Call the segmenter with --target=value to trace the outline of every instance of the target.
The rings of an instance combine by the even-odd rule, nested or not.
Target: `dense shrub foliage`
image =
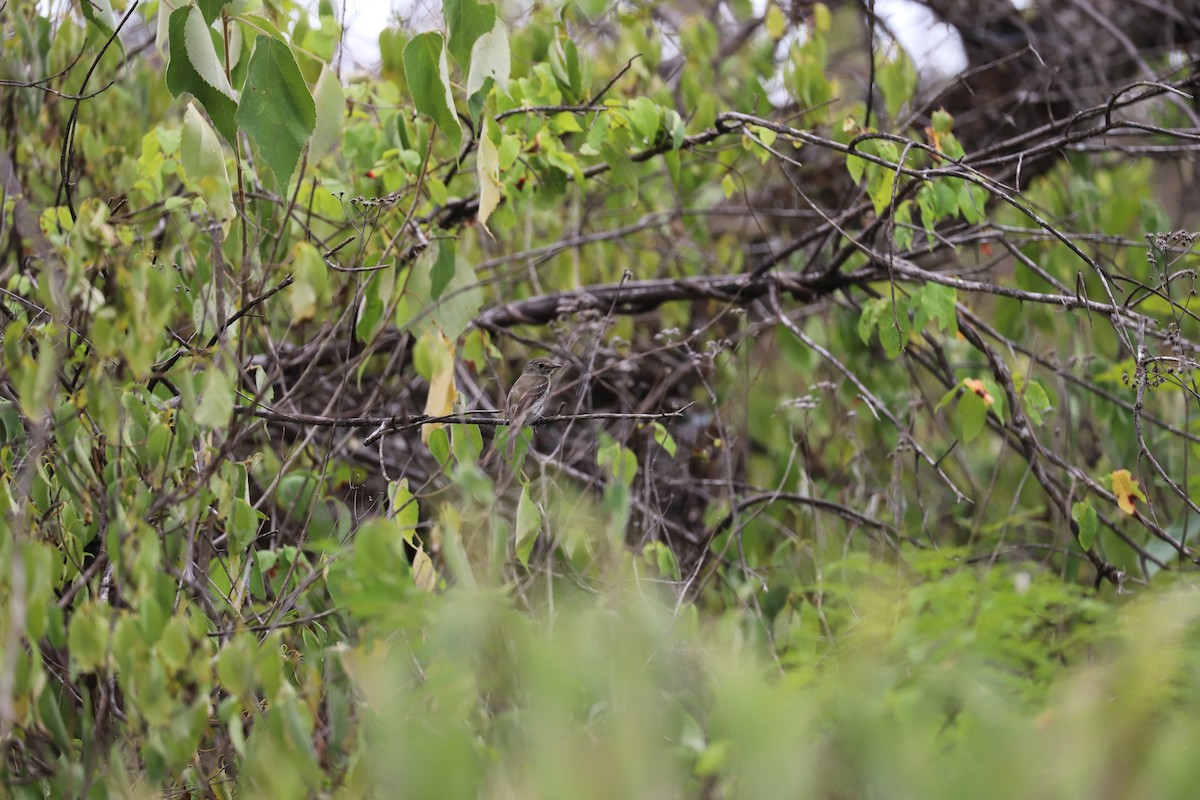
[[[969,70],[944,85],[921,75],[870,3],[582,3],[521,6],[460,0],[379,33],[380,62],[367,72],[347,68],[337,8],[279,0],[0,4],[0,356],[0,780],[13,797],[1140,797],[1191,796],[1200,710],[1200,602],[1196,597],[1195,354],[1193,177],[1198,4],[921,2],[959,33]],[[504,398],[528,359],[542,354],[562,363],[538,425],[509,428]]]

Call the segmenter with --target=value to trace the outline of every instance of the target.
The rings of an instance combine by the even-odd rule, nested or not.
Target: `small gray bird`
[[[507,397],[505,409],[508,418],[509,436],[506,451],[506,458],[512,458],[518,436],[523,427],[534,423],[542,418],[551,387],[551,377],[562,365],[546,358],[539,357],[530,360],[521,376],[515,381]]]

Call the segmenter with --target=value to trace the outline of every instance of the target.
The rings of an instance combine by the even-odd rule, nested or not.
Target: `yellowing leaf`
[[[722,181],[722,187],[724,194],[727,199],[731,198],[733,194],[737,191],[736,183],[731,174],[726,174]]]
[[[830,9],[826,4],[818,2],[813,6],[813,13],[814,25],[817,31],[823,34],[828,33],[831,27],[832,21],[832,15]]]
[[[432,592],[436,589],[439,579],[438,575],[429,556],[423,548],[419,547],[413,559],[412,571],[415,585],[420,589],[426,592]]]
[[[181,140],[180,153],[189,186],[194,187],[217,220],[227,220],[233,217],[232,194],[223,151],[216,135],[193,104],[189,103],[185,112]]]
[[[501,184],[499,176],[499,155],[498,150],[491,137],[490,132],[485,130],[484,134],[480,137],[477,155],[477,168],[480,191],[477,216],[480,224],[487,230],[486,223],[491,214],[499,204],[502,197]],[[489,120],[487,127],[490,128],[497,125]]]
[[[1128,515],[1133,515],[1136,511],[1135,501],[1139,499],[1145,501],[1145,497],[1137,482],[1133,479],[1129,470],[1123,469],[1111,472],[1112,490],[1116,497],[1119,508]]]
[[[418,371],[430,383],[424,413],[430,416],[445,416],[452,412],[457,393],[454,381],[454,352],[453,343],[440,333],[429,331],[419,340],[414,355],[414,361]],[[433,426],[425,424],[422,428],[422,441],[427,443],[429,434]]]
[[[786,20],[780,8],[773,3],[767,9],[765,20],[765,25],[769,35],[774,39],[779,39],[783,34],[786,28]]]
[[[978,379],[968,378],[963,380],[962,384],[983,400],[985,406],[990,407],[994,404],[995,399],[987,389],[983,381]]]

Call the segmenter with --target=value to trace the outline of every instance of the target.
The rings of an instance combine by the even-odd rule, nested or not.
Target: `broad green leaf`
[[[456,154],[461,146],[462,130],[455,110],[449,83],[449,72],[442,35],[433,31],[414,36],[405,47],[403,57],[405,74],[417,111],[431,118],[436,126],[451,142]]]
[[[943,109],[939,109],[931,114],[931,126],[936,133],[943,134],[948,133],[952,130],[953,122],[953,116]]]
[[[416,528],[419,522],[419,507],[416,499],[410,490],[407,477],[388,485],[389,509],[390,516],[400,525],[405,540],[410,544],[414,543]]]
[[[673,459],[676,454],[676,444],[668,429],[656,420],[652,425],[655,440]]]
[[[394,272],[390,270],[375,271],[369,278],[363,290],[357,313],[355,332],[359,341],[365,343],[371,341],[379,332],[384,321],[383,317],[386,306],[385,296],[390,296]]]
[[[857,155],[848,155],[846,161],[846,166],[851,178],[856,184],[861,181],[864,171],[869,163]]]
[[[511,61],[508,32],[503,23],[498,18],[493,28],[475,41],[471,54],[469,70],[466,87],[468,97],[475,95],[484,85],[489,76],[502,89],[507,90],[511,67]]]
[[[426,188],[429,193],[430,198],[435,204],[440,206],[445,205],[449,198],[449,190],[443,181],[439,178],[433,175],[429,175],[426,179]]]
[[[269,167],[283,186],[289,182],[304,147],[312,135],[316,125],[316,110],[314,102],[289,47],[283,42],[261,34],[256,39],[240,104],[237,111],[237,123],[258,145]]]
[[[1081,501],[1073,504],[1071,514],[1072,518],[1077,524],[1079,529],[1078,540],[1081,547],[1085,550],[1090,549],[1095,543],[1098,532],[1098,516],[1096,511],[1089,502]]]
[[[887,356],[891,359],[898,357],[907,339],[908,331],[901,327],[895,319],[881,319],[879,326],[879,338]]]
[[[340,140],[344,122],[346,110],[344,93],[337,77],[327,65],[322,67],[321,74],[315,85],[313,93],[316,115],[316,122],[310,146],[310,160],[315,161],[319,159],[335,147]]]
[[[550,48],[550,62],[553,73],[560,86],[568,95],[569,100],[578,100],[582,94],[582,74],[577,47],[572,39],[560,35],[555,39]]]
[[[90,672],[97,670],[105,661],[109,631],[109,611],[104,604],[90,603],[75,611],[71,616],[68,632],[68,640],[71,658],[81,672]]]
[[[112,7],[111,0],[91,0],[80,4],[84,17],[88,22],[96,26],[103,36],[108,37],[115,31],[117,23],[117,16]]]
[[[200,102],[216,128],[226,140],[232,143],[236,140],[237,123],[236,119],[237,105],[217,56],[214,45],[199,9],[188,5],[171,13],[168,26],[169,58],[166,71],[166,85],[176,98],[183,92],[189,92]]]
[[[518,504],[516,516],[516,526],[514,547],[516,554],[522,565],[528,565],[528,558],[542,525],[542,518],[541,511],[529,494],[529,484],[522,484],[521,494]]]
[[[318,301],[322,299],[328,290],[329,280],[329,272],[317,248],[308,242],[300,242],[293,248],[292,263],[293,284],[286,293],[286,301],[291,312],[292,322],[300,322],[312,319],[316,316]]]
[[[1024,399],[1026,412],[1035,425],[1042,425],[1045,413],[1051,410],[1052,405],[1044,387],[1037,381],[1032,381],[1024,388]]]
[[[430,295],[433,300],[440,298],[446,287],[453,278],[456,270],[456,248],[454,239],[445,239],[438,242],[437,249],[437,257],[430,271]]]
[[[934,283],[928,283],[921,287],[914,295],[914,299],[931,319],[936,322],[939,329],[947,334],[957,332],[956,304],[957,296],[956,290],[952,287]]]
[[[865,344],[869,343],[873,332],[879,324],[885,309],[890,309],[891,305],[888,298],[873,298],[863,302],[862,308],[857,325],[857,332],[861,340]]]
[[[215,21],[223,7],[234,2],[236,0],[198,0],[197,3],[203,14],[205,21],[210,24]]]
[[[982,432],[986,423],[987,413],[987,407],[983,399],[973,391],[963,391],[956,408],[956,417],[959,423],[964,441],[971,442]]]
[[[193,104],[189,103],[185,113],[179,154],[189,181],[217,219],[230,219],[233,215],[232,194],[227,172],[223,150],[217,136]]]
[[[890,119],[896,119],[901,107],[913,97],[917,86],[917,71],[913,63],[903,52],[898,50],[889,58],[880,62],[876,71],[877,79]]]
[[[479,38],[494,30],[497,18],[496,9],[494,3],[480,3],[475,0],[445,0],[442,4],[443,11],[450,34],[447,49],[462,68],[467,69],[471,63],[473,48]]]
[[[622,445],[607,434],[602,433],[600,437],[600,444],[597,450],[597,465],[601,467],[608,467],[609,474],[620,484],[626,487],[631,486],[636,476],[638,465],[636,457],[632,451]]]
[[[226,74],[225,68],[217,52],[209,22],[205,20],[201,11],[194,8],[187,16],[184,29],[184,39],[189,59],[202,80],[228,97],[234,97],[234,93]]]
[[[257,533],[261,514],[242,498],[235,498],[231,503],[226,519],[226,530],[230,538],[230,545],[234,550],[242,551],[252,543]]]
[[[469,96],[467,105],[468,107],[468,115],[473,125],[479,126],[485,105],[485,103],[494,86],[494,81],[490,76],[485,78],[482,86],[476,91]]]
[[[233,388],[222,369],[212,366],[204,372],[202,394],[194,415],[195,423],[206,428],[216,428],[226,426],[233,411],[234,401]]]
[[[630,118],[635,132],[652,144],[656,138],[661,115],[660,108],[651,100],[645,96],[636,98],[630,105]]]

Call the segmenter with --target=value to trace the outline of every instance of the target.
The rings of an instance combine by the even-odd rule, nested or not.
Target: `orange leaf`
[[[1133,478],[1129,470],[1123,469],[1111,472],[1112,490],[1116,497],[1119,508],[1127,514],[1132,516],[1136,511],[1135,502],[1139,499],[1144,501],[1145,497],[1137,483]]]

